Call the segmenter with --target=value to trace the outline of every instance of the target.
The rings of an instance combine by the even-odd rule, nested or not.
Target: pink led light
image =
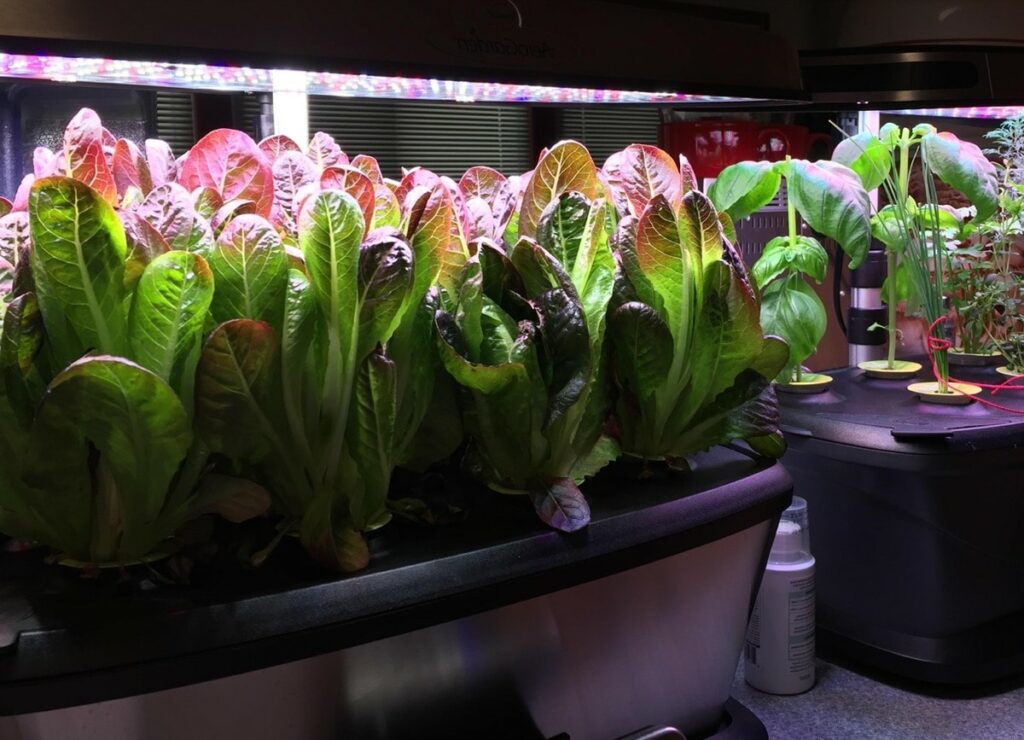
[[[981,119],[1008,119],[1024,112],[1024,106],[971,106],[966,107],[929,108],[896,110],[885,112],[894,115]]]
[[[695,104],[752,101],[756,99],[666,92],[652,92],[459,81],[318,72],[306,72],[306,90],[307,94],[371,98],[414,99],[444,101],[510,103],[521,102],[573,104],[604,103],[684,103]],[[0,78],[41,80],[72,83],[117,84],[220,91],[269,92],[273,90],[272,71],[268,69],[191,64],[45,56],[0,53]]]

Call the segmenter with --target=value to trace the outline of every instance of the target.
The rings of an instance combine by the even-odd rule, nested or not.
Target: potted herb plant
[[[848,165],[857,173],[868,190],[881,188],[888,202],[872,218],[872,233],[886,246],[888,275],[885,293],[888,310],[888,356],[886,360],[861,363],[862,370],[876,377],[909,378],[920,369],[920,364],[896,361],[896,316],[900,282],[907,286],[929,325],[929,336],[940,343],[944,342],[946,251],[943,218],[935,187],[936,178],[964,194],[976,209],[975,218],[981,221],[989,217],[997,208],[997,182],[995,169],[977,146],[923,123],[909,129],[886,123],[876,135],[864,131],[845,140],[836,148],[833,159]],[[968,394],[981,391],[977,387],[950,389],[947,350],[939,343],[933,353],[937,379],[934,383],[916,384],[914,390],[924,399],[947,403],[969,400]],[[909,195],[913,152],[920,157],[924,201],[919,204]]]
[[[831,383],[831,376],[805,372],[801,365],[815,350],[826,330],[827,314],[821,300],[806,281],[805,276],[820,282],[824,279],[828,263],[828,253],[816,238],[798,233],[797,214],[816,231],[833,239],[850,257],[851,267],[856,267],[866,257],[870,242],[870,202],[857,175],[845,166],[829,161],[810,162],[788,158],[778,162],[743,162],[730,166],[721,172],[708,192],[711,200],[734,220],[748,216],[772,201],[785,181],[788,219],[788,234],[771,239],[752,269],[754,280],[761,293],[761,323],[766,333],[781,336],[789,345],[789,358],[775,382],[780,390],[802,393],[825,391]]]

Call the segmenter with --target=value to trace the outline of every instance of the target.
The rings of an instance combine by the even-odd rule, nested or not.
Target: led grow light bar
[[[983,119],[1008,119],[1024,112],[1024,106],[979,106],[907,109],[886,111],[885,114],[929,117],[937,117]]]
[[[303,79],[306,94],[369,98],[414,99],[441,101],[508,103],[518,102],[572,104],[607,103],[667,103],[710,104],[756,101],[752,98],[699,95],[668,92],[652,92],[445,80],[320,72],[290,72],[292,89],[301,88]],[[117,84],[231,92],[271,92],[274,88],[274,71],[267,69],[196,64],[135,61],[0,53],[0,78],[78,83]]]

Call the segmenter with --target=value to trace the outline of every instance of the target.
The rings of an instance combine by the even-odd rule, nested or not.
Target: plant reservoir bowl
[[[947,353],[949,364],[957,366],[986,366],[995,363],[1001,356],[1000,351],[994,351],[986,353],[969,353],[956,349],[952,349]]]
[[[779,391],[800,394],[811,394],[824,392],[830,387],[833,381],[832,377],[824,374],[806,373],[801,376],[801,381],[794,381],[783,383],[775,382],[775,388]]]
[[[1019,484],[1024,470],[1024,415],[979,403],[962,406],[924,405],[901,384],[867,382],[859,370],[835,371],[832,392],[820,397],[778,394],[788,450],[782,460],[811,511],[817,574],[817,636],[821,647],[849,660],[917,681],[946,684],[977,684],[1024,674],[1024,544],[1021,534],[1024,506]],[[967,368],[957,378],[980,386],[996,375],[989,368]],[[994,396],[1000,407],[1024,412],[1024,393],[1006,392]]]
[[[899,360],[893,362],[891,367],[887,360],[873,360],[859,363],[858,367],[869,377],[878,379],[897,380],[903,380],[912,378],[922,369],[922,365],[918,362]]]
[[[793,498],[789,476],[780,465],[718,448],[697,455],[692,472],[638,480],[635,469],[605,471],[591,480],[592,522],[583,536],[556,536],[519,500],[466,486],[479,502],[468,519],[441,528],[397,522],[369,540],[375,555],[372,567],[355,575],[332,575],[309,563],[299,544],[286,537],[260,569],[236,566],[233,553],[195,562],[188,585],[81,578],[71,571],[49,567],[40,553],[0,553],[5,618],[0,634],[0,739],[45,740],[57,738],[216,737],[220,728],[231,726],[231,737],[347,737],[374,740],[411,737],[627,737],[652,724],[671,725],[691,736],[706,737],[723,719],[751,609],[780,515]]]
[[[1013,378],[1024,377],[1024,373],[1018,372],[1012,369],[1008,366],[1001,366],[996,368],[996,371],[1002,375]]]
[[[981,394],[982,388],[974,384],[949,382],[949,391],[942,392],[937,381],[911,383],[907,388],[924,402],[948,405],[967,405],[973,400],[973,396]]]

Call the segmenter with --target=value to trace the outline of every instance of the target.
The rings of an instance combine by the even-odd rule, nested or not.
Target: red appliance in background
[[[805,159],[816,143],[821,142],[826,148],[823,156],[830,156],[834,141],[830,135],[823,133],[813,133],[804,126],[788,124],[773,124],[773,128],[763,128],[761,132],[771,132],[767,138],[760,138],[758,142],[758,154],[757,159],[764,159],[770,161],[778,161],[783,159],[788,155],[796,159]]]
[[[687,157],[699,179],[714,178],[727,166],[746,160],[761,160],[776,161],[784,159],[787,154],[795,158],[804,158],[815,142],[822,141],[827,142],[831,151],[832,138],[826,134],[812,133],[804,126],[785,124],[765,126],[752,121],[707,118],[691,121],[677,121],[660,124],[661,147],[675,157],[681,154]]]
[[[675,157],[682,153],[688,159],[698,179],[716,177],[722,169],[736,162],[759,159],[758,148],[769,145],[772,135],[778,140],[786,139],[784,133],[778,128],[764,128],[752,121],[708,118],[692,121],[679,121],[661,124],[662,147]]]

